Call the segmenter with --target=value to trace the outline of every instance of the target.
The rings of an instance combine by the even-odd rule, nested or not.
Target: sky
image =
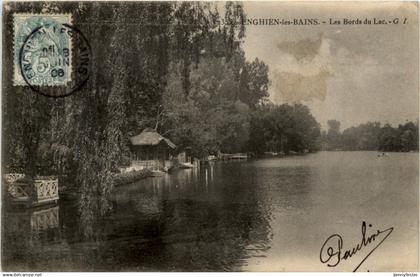
[[[248,60],[259,59],[269,65],[271,84],[269,90],[271,100],[277,104],[299,102],[309,106],[316,119],[325,128],[329,119],[340,120],[342,129],[370,121],[378,121],[395,125],[419,118],[419,69],[417,11],[417,4],[408,2],[347,2],[343,3],[327,2],[243,2],[248,18],[269,18],[290,19],[315,18],[327,22],[331,19],[380,19],[392,20],[399,17],[399,25],[335,25],[323,24],[315,26],[288,26],[248,25],[243,45]],[[401,23],[407,18],[406,24]]]

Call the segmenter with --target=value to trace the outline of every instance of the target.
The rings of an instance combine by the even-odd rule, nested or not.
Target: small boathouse
[[[153,170],[162,170],[166,171],[172,167],[172,158],[175,153],[176,145],[168,139],[159,134],[155,129],[150,128],[146,128],[138,135],[130,138],[131,146],[130,144],[131,152],[132,167],[139,169],[147,168]]]

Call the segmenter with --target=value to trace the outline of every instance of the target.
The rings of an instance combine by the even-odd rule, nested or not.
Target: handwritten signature
[[[375,247],[367,254],[355,268],[353,272],[357,271],[358,269],[375,250],[387,239],[394,229],[395,228],[391,227],[385,230],[377,230],[377,232],[367,237],[366,234],[366,222],[362,221],[362,238],[360,243],[359,243],[350,250],[343,250],[343,238],[338,234],[334,234],[327,238],[327,239],[322,246],[320,252],[320,261],[330,267],[334,267],[338,265],[342,260],[346,260],[352,257],[359,251],[375,241],[375,240],[379,241]],[[370,223],[369,225],[370,229],[372,226]]]

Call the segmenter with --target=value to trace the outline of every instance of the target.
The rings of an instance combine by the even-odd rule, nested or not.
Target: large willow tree
[[[224,6],[206,2],[117,3],[107,2],[96,3],[82,2],[48,3],[37,2],[29,4],[6,3],[4,19],[7,25],[13,26],[13,15],[10,11],[25,13],[72,13],[72,22],[86,37],[92,49],[90,80],[82,89],[63,99],[50,99],[37,94],[26,87],[14,87],[11,82],[12,68],[7,70],[4,88],[4,122],[3,151],[6,171],[22,171],[29,174],[55,174],[60,176],[60,183],[80,192],[80,207],[82,226],[92,226],[83,232],[90,236],[100,222],[96,221],[110,209],[109,197],[114,185],[112,175],[120,165],[127,162],[129,136],[136,134],[146,127],[155,127],[164,106],[163,96],[171,80],[171,66],[177,63],[180,76],[180,92],[188,97],[193,85],[191,73],[196,72],[201,62],[216,59],[223,59],[232,66],[229,70],[238,81],[245,61],[240,42],[244,36],[242,21],[245,15],[240,4],[229,2]],[[13,50],[13,33],[6,33],[5,55],[7,64],[12,64]],[[164,133],[171,126],[161,124]],[[240,61],[233,67],[233,60]],[[222,18],[230,24],[222,24]]]

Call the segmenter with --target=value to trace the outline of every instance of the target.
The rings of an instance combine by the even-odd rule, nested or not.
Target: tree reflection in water
[[[63,270],[88,271],[211,271],[240,270],[249,256],[261,256],[268,249],[271,237],[270,216],[255,183],[255,171],[239,171],[236,164],[215,164],[196,169],[183,170],[163,177],[145,179],[139,182],[118,187],[112,195],[110,204],[113,208],[109,214],[101,210],[100,200],[95,195],[95,187],[87,189],[80,202],[60,200],[60,224],[56,229],[61,235],[56,239],[49,239],[35,249],[30,247],[27,233],[23,232],[6,238],[7,260],[4,264],[7,270],[25,269],[46,271]],[[10,252],[13,247],[17,251]]]
[[[151,179],[141,187],[133,187],[117,195],[118,203],[107,230],[118,229],[121,233],[110,232],[113,239],[107,239],[103,253],[112,252],[104,256],[117,256],[120,261],[108,269],[123,270],[176,270],[199,271],[239,270],[249,255],[261,255],[267,250],[271,232],[267,215],[261,208],[262,204],[255,186],[237,179],[234,174],[229,177],[221,175],[226,173],[222,167],[216,166],[202,167],[200,171],[194,170],[184,170],[162,179],[158,178]],[[250,176],[241,176],[252,180],[254,172],[249,172]],[[144,205],[139,203],[156,203],[156,205]],[[121,247],[130,249],[130,251],[120,251]],[[228,166],[225,170],[233,170]]]

